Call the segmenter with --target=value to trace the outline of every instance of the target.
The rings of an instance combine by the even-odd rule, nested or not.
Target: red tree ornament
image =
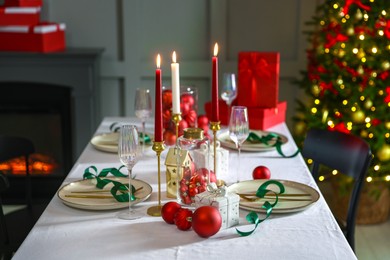
[[[174,224],[174,219],[175,215],[180,208],[181,210],[181,205],[178,203],[174,201],[170,201],[163,205],[162,209],[161,210],[161,215],[165,222],[169,224]]]
[[[222,218],[218,210],[218,209],[215,208],[211,206],[202,206],[198,208],[197,208],[193,214],[192,219],[192,227],[195,232],[200,236],[206,238],[207,238],[215,234],[220,230],[222,222]]]

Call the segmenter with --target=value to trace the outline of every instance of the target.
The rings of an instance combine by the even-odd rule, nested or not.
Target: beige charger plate
[[[105,133],[96,135],[91,139],[91,143],[94,148],[101,151],[113,153],[117,153],[118,151],[119,132],[111,132],[109,133]],[[145,133],[150,137],[152,141],[154,136],[149,133]],[[147,144],[145,145],[145,149],[146,151],[146,147],[151,147],[151,144]]]
[[[101,193],[76,193],[81,191],[83,192],[90,191],[99,190],[96,186],[96,179],[86,179],[69,183],[62,187],[60,189],[57,193],[57,195],[64,204],[71,207],[80,209],[93,210],[105,210],[118,209],[125,208],[129,206],[129,202],[118,202],[114,197],[105,199],[87,198],[74,198],[68,197],[65,195],[110,195],[112,194],[108,191],[112,188],[112,184],[108,184],[103,188],[109,192]],[[131,183],[136,189],[143,188],[135,193],[136,200],[132,202],[132,206],[148,199],[152,192],[152,187],[147,183],[141,180],[137,179],[132,179]],[[128,177],[110,177],[107,179],[111,179],[126,184],[128,183]]]
[[[251,143],[246,141],[242,144],[241,148],[241,151],[255,152],[268,151],[275,149],[274,145],[273,147],[272,145],[276,142],[271,140],[270,145],[270,146],[266,145],[262,143]],[[221,143],[221,145],[227,148],[233,149],[237,149],[235,144],[231,139],[229,135],[229,131],[224,131],[217,137],[218,139]],[[274,132],[261,131],[257,130],[250,130],[250,132],[252,132],[258,135],[259,136],[265,136],[269,134]],[[286,143],[288,142],[288,138],[282,134],[274,133],[278,135],[281,137],[282,146]]]
[[[307,198],[307,201],[285,201],[279,200],[277,204],[273,209],[272,213],[290,213],[304,210],[312,205],[317,202],[320,196],[317,190],[307,185],[300,183],[292,181],[286,180],[276,180],[284,185],[285,190],[284,194],[309,194],[308,196],[302,197],[293,197],[298,199]],[[260,179],[258,180],[252,180],[244,181],[230,185],[228,188],[228,191],[234,193],[251,193],[255,194],[258,189],[264,182],[269,181],[266,179]],[[239,204],[242,209],[264,213],[266,211],[261,207],[266,200],[263,200],[255,202],[250,202],[240,198]],[[276,192],[279,192],[279,188],[275,185],[270,184],[267,188]],[[274,202],[273,198],[268,200],[272,204]]]

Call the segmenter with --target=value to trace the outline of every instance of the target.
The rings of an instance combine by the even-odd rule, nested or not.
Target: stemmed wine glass
[[[149,118],[152,112],[152,104],[151,95],[149,89],[138,89],[136,90],[135,101],[135,114],[142,122],[142,132],[141,130],[142,136],[142,153],[144,153],[145,143],[145,122],[147,118]]]
[[[131,182],[132,178],[132,169],[136,163],[138,159],[139,153],[139,139],[138,132],[136,126],[132,125],[122,125],[120,129],[119,141],[118,146],[118,155],[120,160],[123,165],[125,165],[128,170],[129,188],[129,207],[128,211],[119,213],[118,216],[120,219],[124,219],[129,220],[140,218],[143,214],[137,212],[132,208],[132,204],[131,200],[132,196]]]
[[[221,97],[226,103],[228,107],[228,114],[230,111],[230,106],[237,96],[237,90],[236,79],[236,75],[233,73],[224,73],[223,75],[222,90]]]
[[[236,145],[236,147],[238,150],[238,158],[237,177],[237,181],[239,181],[240,157],[241,147],[242,143],[246,140],[249,135],[249,127],[248,118],[247,107],[243,106],[233,106],[231,112],[230,120],[229,125],[229,135],[232,140]]]

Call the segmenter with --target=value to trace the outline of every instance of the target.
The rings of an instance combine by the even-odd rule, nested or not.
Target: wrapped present
[[[220,180],[224,180],[228,178],[229,170],[229,151],[221,147],[220,143],[221,142],[217,141],[216,146],[217,157],[216,168],[216,178]],[[209,149],[201,145],[199,149],[195,151],[194,155],[196,160],[203,163],[204,165],[208,164],[211,170],[214,170],[213,166],[214,164],[214,153],[213,144],[210,144],[209,154],[207,151]],[[208,154],[210,155],[208,160]],[[208,163],[206,162],[209,161]]]
[[[4,0],[4,6],[11,7],[41,7],[42,5],[42,0]]]
[[[0,7],[0,26],[21,25],[35,25],[39,23],[40,19],[40,12],[41,8],[39,7]]]
[[[249,125],[250,129],[261,130],[265,130],[275,125],[280,123],[285,122],[287,106],[287,101],[283,101],[279,102],[276,108],[271,108],[249,107],[248,110],[248,117]]]
[[[45,23],[32,26],[0,26],[0,51],[17,51],[40,52],[46,52],[61,51],[65,49],[65,24],[58,24]]]
[[[278,102],[279,76],[279,52],[240,52],[238,59],[238,90],[237,103],[243,106],[252,107],[273,108],[277,107]]]
[[[202,206],[212,206],[218,209],[220,213],[222,218],[222,222],[221,229],[225,229],[239,224],[239,196],[236,194],[227,192],[226,187],[217,188],[216,183],[212,183],[208,186],[208,190],[195,196],[195,207],[198,208]]]

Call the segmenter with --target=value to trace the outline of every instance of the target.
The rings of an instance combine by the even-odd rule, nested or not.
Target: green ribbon
[[[152,142],[151,137],[148,135],[146,133],[144,139],[143,137],[143,133],[139,132],[139,136],[141,144],[143,142],[145,142],[145,144],[151,144]],[[121,123],[115,122],[111,124],[109,128],[111,132],[118,132],[120,130],[120,126],[117,126]]]
[[[106,168],[102,169],[99,174],[96,166],[90,166],[86,168],[83,175],[83,179],[96,179],[97,182],[96,187],[102,189],[108,184],[112,182],[113,186],[110,191],[114,198],[119,202],[129,202],[129,198],[128,194],[129,188],[129,184],[125,184],[114,180],[106,179],[107,175],[110,173],[116,177],[130,177],[124,174],[119,170],[126,166],[123,165],[118,168]],[[135,191],[135,186],[131,185],[132,192],[131,201],[137,200],[134,195]],[[93,169],[94,173],[90,171]]]
[[[262,143],[270,147],[275,147],[277,151],[282,157],[286,158],[290,158],[294,157],[299,154],[300,150],[299,149],[294,153],[293,154],[288,156],[283,153],[281,148],[282,144],[283,144],[282,139],[278,134],[274,133],[269,133],[265,136],[261,136],[261,137],[256,134],[252,132],[250,132],[248,137],[245,141],[252,143]],[[276,138],[276,140],[274,144],[270,144],[270,140],[271,141],[275,140]]]
[[[278,181],[274,180],[270,180],[265,182],[257,189],[256,196],[260,198],[264,198],[266,194],[270,192],[275,194],[275,199],[274,203],[270,203],[269,201],[265,201],[262,206],[263,210],[264,208],[266,212],[266,214],[265,218],[261,219],[256,212],[252,211],[246,216],[246,220],[250,223],[255,225],[255,226],[252,230],[247,232],[241,231],[236,228],[237,233],[241,236],[248,236],[252,234],[257,228],[259,224],[265,220],[271,215],[273,208],[277,205],[278,201],[278,194],[281,194],[285,192],[285,188],[283,184]],[[267,189],[267,187],[272,184],[277,185],[279,189],[279,193],[276,193],[275,191]]]

